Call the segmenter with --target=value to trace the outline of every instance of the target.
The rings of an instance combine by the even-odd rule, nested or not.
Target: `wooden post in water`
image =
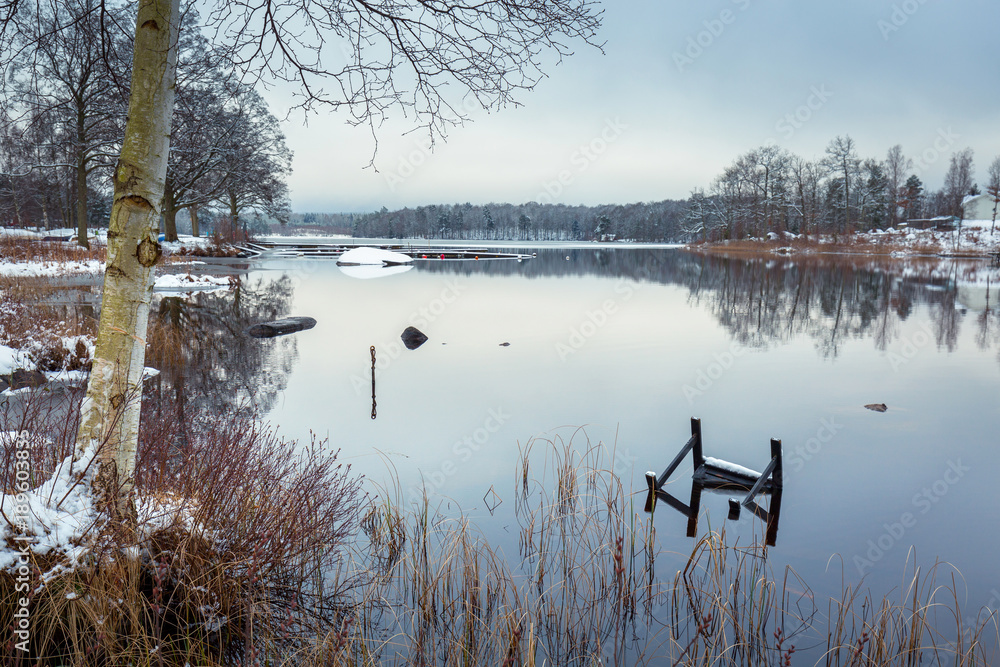
[[[694,439],[693,450],[693,460],[694,470],[697,471],[704,463],[702,440],[701,421],[697,418],[691,418],[691,425],[692,439]]]
[[[770,441],[771,459],[777,461],[772,472],[772,488],[781,488],[783,485],[783,470],[782,457],[781,440],[772,438]]]

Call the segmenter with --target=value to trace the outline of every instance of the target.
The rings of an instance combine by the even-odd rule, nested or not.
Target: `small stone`
[[[876,412],[883,413],[887,411],[887,405],[884,403],[872,404],[868,404],[863,407]]]
[[[426,342],[428,338],[425,334],[415,327],[410,326],[405,329],[401,335],[401,339],[407,349],[414,350],[418,348]]]

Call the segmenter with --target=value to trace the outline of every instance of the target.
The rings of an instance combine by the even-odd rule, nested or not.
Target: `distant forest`
[[[948,133],[942,132],[933,147],[910,159],[899,145],[891,147],[884,158],[860,157],[850,136],[839,136],[830,142],[821,158],[810,161],[772,144],[740,154],[707,188],[695,188],[688,199],[622,205],[576,206],[541,204],[445,204],[363,214],[293,214],[289,225],[375,238],[434,238],[476,240],[627,240],[657,242],[734,239],[763,236],[769,233],[839,234],[893,227],[905,222],[944,216],[964,217],[963,198],[983,193],[976,181],[973,149],[967,148],[949,153],[954,143]],[[941,189],[928,191],[920,177],[926,169],[939,160],[950,160]],[[1000,156],[989,165],[983,190],[1000,204]]]
[[[683,237],[681,223],[686,211],[687,202],[666,200],[661,202],[588,207],[530,203],[518,205],[493,203],[485,205],[461,204],[424,206],[393,211],[384,208],[379,212],[355,215],[333,214],[293,214],[289,220],[289,226],[304,226],[311,229],[334,227],[361,238],[436,238],[470,240],[577,240],[626,238],[647,241],[674,241]]]

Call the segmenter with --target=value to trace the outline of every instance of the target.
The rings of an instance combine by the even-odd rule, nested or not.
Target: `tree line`
[[[697,188],[690,195],[682,227],[690,237],[711,240],[759,237],[769,233],[828,234],[835,235],[893,227],[905,222],[948,215],[964,220],[963,201],[967,196],[981,194],[975,175],[973,148],[966,148],[952,153],[942,187],[938,190],[927,189],[919,174],[926,165],[905,155],[901,145],[891,146],[883,159],[859,156],[854,140],[849,136],[839,136],[830,141],[821,159],[808,160],[775,145],[762,146],[742,154],[714,180],[708,190]],[[994,201],[994,223],[1000,196],[1000,160],[999,156],[989,165],[985,190]]]
[[[33,15],[14,36],[5,67],[0,116],[0,222],[17,227],[76,228],[80,245],[88,247],[88,229],[107,226],[110,217],[114,169],[122,144],[127,114],[133,50],[134,8],[128,3],[113,4],[96,0],[68,0],[33,5]],[[177,240],[177,213],[185,212],[193,233],[200,236],[202,220],[246,228],[249,212],[282,221],[289,212],[287,178],[292,158],[276,120],[259,94],[241,82],[230,61],[217,53],[197,26],[199,18],[193,7],[184,11],[177,52],[177,73],[167,177],[165,184],[161,224],[167,240]]]
[[[982,192],[975,179],[974,152],[970,147],[952,153],[941,189],[929,190],[919,175],[928,165],[905,155],[900,144],[889,149],[883,159],[860,157],[851,136],[838,136],[828,145],[822,157],[810,161],[775,145],[766,145],[741,154],[706,188],[695,188],[688,199],[619,205],[581,206],[536,203],[442,204],[363,214],[298,214],[291,219],[295,226],[333,227],[362,238],[435,238],[473,240],[629,240],[648,242],[737,239],[783,232],[836,235],[894,227],[904,222],[948,216],[964,219],[963,199]],[[988,167],[985,191],[994,201],[994,224],[1000,199],[1000,156]]]
[[[434,238],[472,240],[606,240],[623,239],[656,242],[678,241],[683,235],[681,226],[686,208],[685,201],[665,200],[659,202],[593,206],[529,203],[524,204],[494,203],[479,206],[469,203],[420,206],[393,211],[384,208],[378,212],[353,216],[351,226],[352,236],[366,238]]]

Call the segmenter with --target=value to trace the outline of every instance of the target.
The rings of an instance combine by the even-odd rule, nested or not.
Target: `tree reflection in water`
[[[1000,346],[1000,314],[997,309],[1000,268],[990,266],[989,261],[936,258],[899,258],[864,255],[756,255],[723,256],[674,250],[604,248],[543,250],[527,262],[439,262],[418,264],[418,270],[465,275],[518,275],[529,279],[542,277],[595,276],[681,286],[689,291],[691,304],[708,309],[742,346],[760,348],[808,335],[822,356],[835,358],[849,339],[870,338],[882,352],[901,337],[901,324],[911,318],[917,305],[926,305],[931,323],[930,333],[937,345],[954,351],[963,324],[976,326],[976,342],[983,350]],[[530,247],[510,250],[530,254]]]
[[[278,395],[285,387],[298,353],[294,335],[260,340],[245,335],[244,330],[252,324],[274,320],[288,315],[293,295],[293,282],[287,275],[274,280],[258,278],[254,283],[243,277],[234,291],[197,293],[187,296],[157,296],[151,309],[148,341],[147,364],[161,373],[147,382],[147,395],[154,404],[166,401],[182,420],[188,412],[220,413],[238,406],[264,414],[272,408]]]

